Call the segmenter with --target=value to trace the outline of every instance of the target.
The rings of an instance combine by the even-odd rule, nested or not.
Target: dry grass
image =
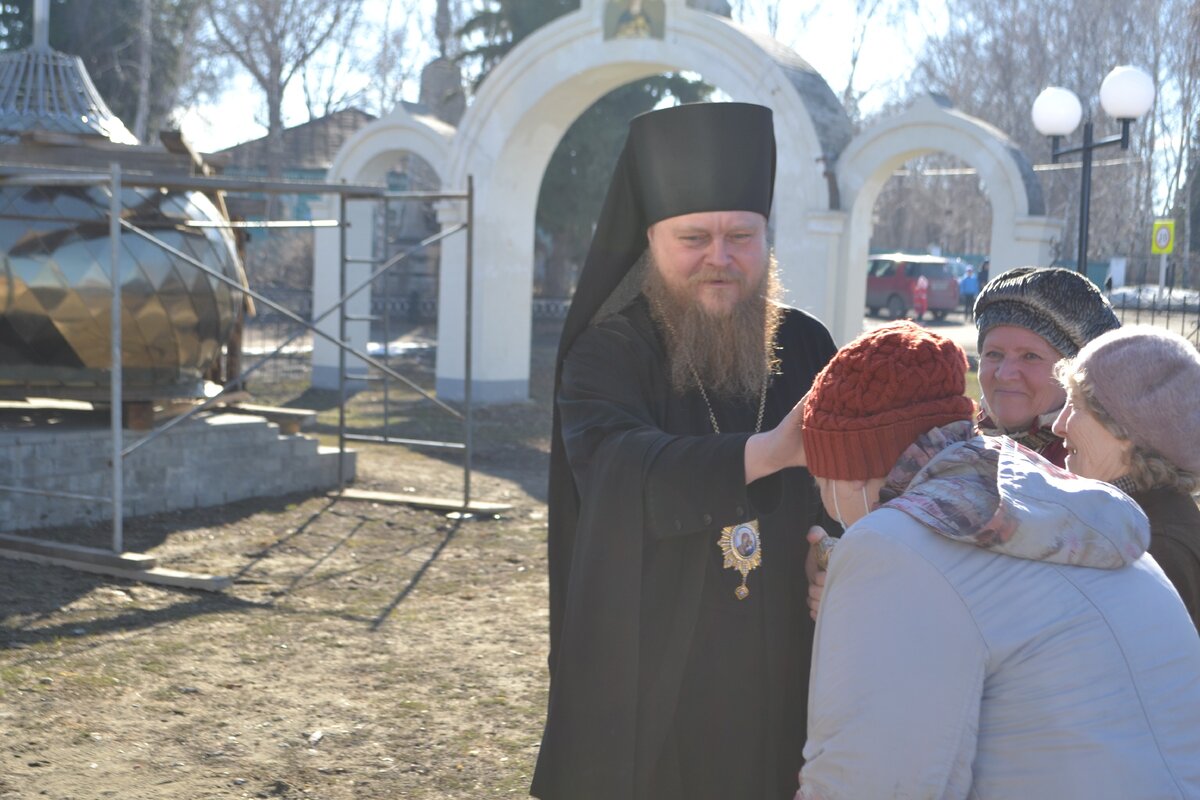
[[[429,511],[305,495],[127,521],[127,548],[156,554],[164,566],[231,575],[235,585],[220,596],[132,583],[0,558],[0,798],[154,798],[158,800],[241,797],[438,798],[526,795],[540,736],[546,684],[545,480],[553,335],[537,341],[532,401],[478,413],[473,495],[512,504],[512,511],[490,520],[455,519]],[[360,487],[458,496],[462,487],[461,456],[368,445],[360,450]],[[430,413],[429,404],[391,391],[392,435],[453,438],[461,428]],[[318,406],[318,435],[336,441],[337,408],[318,393],[290,396],[285,386],[258,401]],[[347,408],[348,426],[363,432],[382,432],[380,392],[357,394]],[[104,545],[107,529],[49,532],[56,537]],[[431,384],[430,363],[407,365],[411,372]]]

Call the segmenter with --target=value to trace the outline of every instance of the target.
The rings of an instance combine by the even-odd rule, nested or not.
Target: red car
[[[885,308],[893,319],[903,318],[913,307],[913,294],[918,277],[924,275],[928,282],[928,309],[938,321],[944,319],[948,313],[959,309],[959,287],[947,259],[939,256],[894,253],[871,256],[868,269],[866,307],[871,315],[876,316]]]

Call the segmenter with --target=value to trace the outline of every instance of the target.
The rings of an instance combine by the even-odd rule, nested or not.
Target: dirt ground
[[[159,587],[0,557],[0,798],[199,800],[203,798],[470,798],[526,795],[538,747],[546,697],[547,589],[545,562],[545,493],[549,435],[549,367],[554,336],[536,341],[531,402],[478,411],[473,497],[513,504],[496,519],[460,519],[443,513],[311,495],[252,501],[125,522],[126,549],[157,555],[163,567],[233,576],[233,587],[220,594]],[[358,487],[461,497],[462,462],[395,447],[359,446]],[[350,421],[368,431],[381,398],[367,392],[355,398]],[[39,533],[61,540],[106,546],[110,528]],[[337,408],[323,408],[317,428],[327,443],[336,426]]]

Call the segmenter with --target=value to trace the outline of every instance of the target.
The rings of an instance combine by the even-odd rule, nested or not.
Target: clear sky
[[[821,0],[817,3],[787,0],[781,6],[777,38],[807,60],[826,80],[837,95],[842,93],[850,71],[851,44],[856,28],[852,3],[843,0]],[[909,72],[927,36],[943,29],[946,23],[943,0],[922,2],[920,15],[905,25],[894,25],[883,19],[873,21],[868,30],[855,82],[858,90],[869,90],[863,101],[863,111],[869,111],[882,104]],[[239,77],[218,103],[186,110],[181,127],[196,148],[203,152],[212,152],[265,135],[263,102],[247,77]],[[296,125],[307,119],[299,77],[290,84],[285,99],[285,125]],[[366,0],[364,13],[368,24],[378,28],[382,21],[384,0]],[[745,20],[745,25],[759,32],[769,32],[765,15],[760,12]],[[416,84],[406,89],[406,99],[416,100]],[[429,7],[426,14],[431,17],[436,0],[419,0]]]

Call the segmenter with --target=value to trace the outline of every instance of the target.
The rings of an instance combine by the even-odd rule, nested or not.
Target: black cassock
[[[744,445],[755,428],[758,402],[722,403],[711,397],[722,434],[714,435],[705,402],[697,390],[681,396],[671,390],[664,349],[643,297],[580,334],[562,364],[550,485],[551,697],[532,793],[539,798],[792,798],[805,737],[808,674],[813,630],[806,606],[805,535],[811,523],[826,521],[808,471],[793,469],[744,485]],[[826,329],[808,314],[787,308],[775,341],[781,364],[767,392],[763,431],[774,427],[806,391],[836,349]],[[723,526],[759,519],[763,565],[749,573],[747,600],[734,598],[742,576],[725,567],[718,541]]]

